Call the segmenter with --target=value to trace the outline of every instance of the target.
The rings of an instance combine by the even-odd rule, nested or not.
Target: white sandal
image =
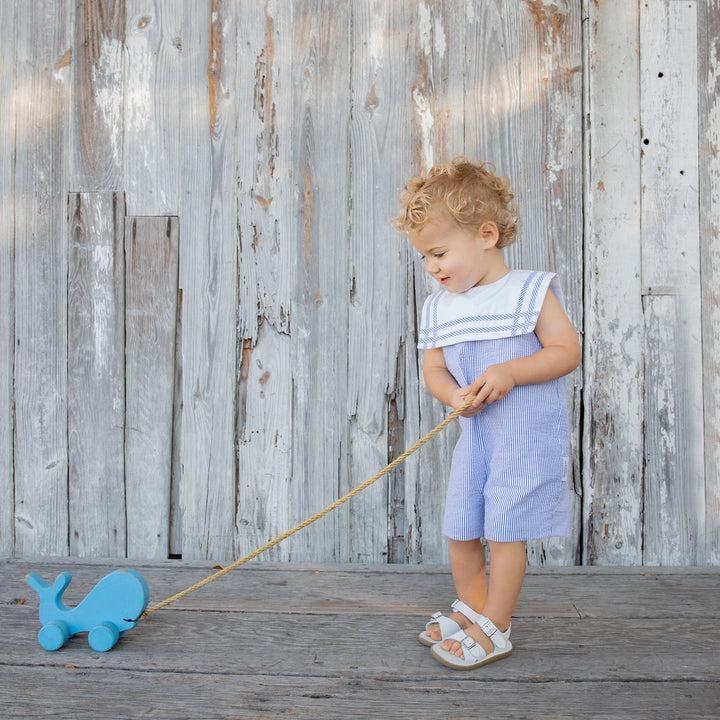
[[[443,664],[454,669],[473,669],[501,659],[511,654],[512,646],[509,639],[511,628],[501,633],[490,619],[481,615],[475,622],[492,641],[494,647],[492,652],[487,653],[483,647],[463,631],[457,633],[448,639],[456,640],[461,643],[463,651],[463,657],[459,657],[452,653],[441,648],[439,644],[434,645],[431,650],[436,659]]]
[[[424,631],[419,634],[418,639],[424,645],[430,647],[442,642],[458,632],[462,632],[462,629],[457,622],[443,615],[438,611],[432,615],[430,619],[427,623]],[[482,616],[457,598],[451,605],[452,610],[460,613],[466,617],[471,623],[475,622]],[[432,624],[438,624],[441,632],[441,637],[438,641],[427,635],[427,631]]]

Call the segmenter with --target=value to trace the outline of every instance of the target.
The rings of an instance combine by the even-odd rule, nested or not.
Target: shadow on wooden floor
[[[449,571],[445,567],[252,564],[236,570],[137,624],[109,652],[99,653],[89,648],[86,635],[75,636],[58,652],[43,651],[38,642],[38,598],[25,581],[25,574],[35,571],[50,583],[64,569],[74,576],[64,600],[69,607],[76,605],[101,577],[124,564],[116,561],[6,558],[0,561],[0,602],[3,631],[0,635],[0,718],[52,717],[96,720],[126,718],[376,718],[380,719],[561,718],[691,719],[720,717],[720,568],[548,568],[529,571],[513,623],[514,652],[511,658],[472,672],[456,672],[438,664],[416,638],[429,612],[446,608],[455,596]],[[124,563],[140,571],[150,586],[151,606],[213,573],[210,564],[177,562]]]

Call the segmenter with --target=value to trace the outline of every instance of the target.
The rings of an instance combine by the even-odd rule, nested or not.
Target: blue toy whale
[[[148,586],[141,574],[127,568],[116,570],[102,578],[80,603],[74,608],[67,609],[62,602],[62,595],[71,582],[71,573],[62,572],[51,587],[39,575],[32,573],[27,576],[28,583],[38,593],[40,600],[39,617],[43,626],[37,635],[41,646],[47,650],[53,651],[61,648],[68,639],[79,632],[89,632],[88,641],[93,650],[104,652],[110,650],[127,629],[134,627],[147,606],[149,598]]]

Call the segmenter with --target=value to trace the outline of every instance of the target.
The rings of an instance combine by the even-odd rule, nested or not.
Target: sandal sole
[[[453,660],[433,651],[432,653],[436,660],[447,667],[456,670],[472,670],[508,657],[512,652],[512,648],[505,652],[491,655],[476,663],[468,664],[454,662]],[[461,659],[449,653],[448,653],[458,660]]]
[[[427,647],[431,647],[444,641],[440,640],[436,641],[429,637],[424,633],[420,633],[418,637],[419,642],[423,645]]]

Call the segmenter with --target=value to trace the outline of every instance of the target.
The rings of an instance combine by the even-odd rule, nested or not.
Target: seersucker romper
[[[569,432],[564,377],[550,382],[515,387],[503,400],[490,404],[473,418],[460,418],[461,433],[453,454],[447,493],[443,531],[451,539],[468,540],[483,537],[491,541],[504,542],[570,535],[568,471]],[[559,282],[555,274],[530,271],[513,271],[492,285],[479,286],[459,295],[442,290],[429,297],[424,306],[418,344],[419,348],[442,347],[447,368],[461,387],[468,385],[491,365],[536,353],[542,346],[533,331],[548,288],[563,302]]]

